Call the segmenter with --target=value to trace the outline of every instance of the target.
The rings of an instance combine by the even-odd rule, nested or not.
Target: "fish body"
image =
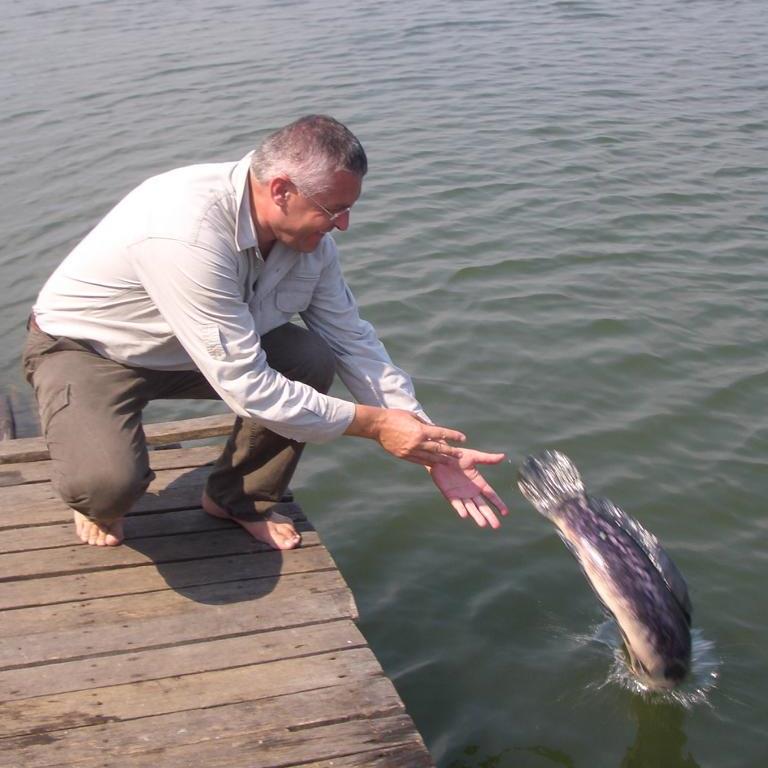
[[[528,458],[520,470],[518,483],[522,493],[536,509],[554,524],[560,536],[576,558],[589,583],[608,612],[613,615],[620,629],[634,674],[649,688],[672,688],[681,683],[689,671],[691,655],[691,605],[684,579],[655,537],[610,501],[588,496],[575,465],[562,454],[549,450],[540,456]]]

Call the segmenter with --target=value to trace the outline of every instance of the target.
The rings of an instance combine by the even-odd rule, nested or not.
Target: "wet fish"
[[[518,482],[521,491],[537,510],[555,525],[560,536],[574,555],[602,604],[614,617],[621,631],[632,670],[643,684],[654,689],[675,687],[683,681],[689,671],[691,655],[691,604],[684,579],[655,536],[608,500],[588,496],[578,471],[570,459],[557,451],[547,451],[538,457],[529,457],[520,468]]]

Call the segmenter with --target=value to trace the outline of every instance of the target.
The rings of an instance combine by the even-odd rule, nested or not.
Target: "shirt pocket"
[[[314,278],[306,278],[292,277],[281,282],[276,289],[275,294],[275,304],[278,310],[291,315],[297,313],[304,311],[310,305],[312,298],[316,281]]]
[[[218,326],[214,324],[207,324],[202,326],[201,335],[207,353],[215,360],[224,360],[226,357],[226,351],[223,345],[220,330]]]

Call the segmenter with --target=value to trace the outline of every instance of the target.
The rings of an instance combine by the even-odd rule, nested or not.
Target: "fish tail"
[[[567,499],[584,497],[585,488],[577,468],[569,458],[556,451],[546,451],[539,456],[526,458],[518,473],[518,485],[522,493],[538,511],[545,515]]]

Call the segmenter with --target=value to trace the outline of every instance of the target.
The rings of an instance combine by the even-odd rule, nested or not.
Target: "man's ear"
[[[293,193],[294,189],[292,184],[288,178],[277,176],[270,181],[269,186],[270,193],[273,203],[278,207],[285,212],[288,196]]]

